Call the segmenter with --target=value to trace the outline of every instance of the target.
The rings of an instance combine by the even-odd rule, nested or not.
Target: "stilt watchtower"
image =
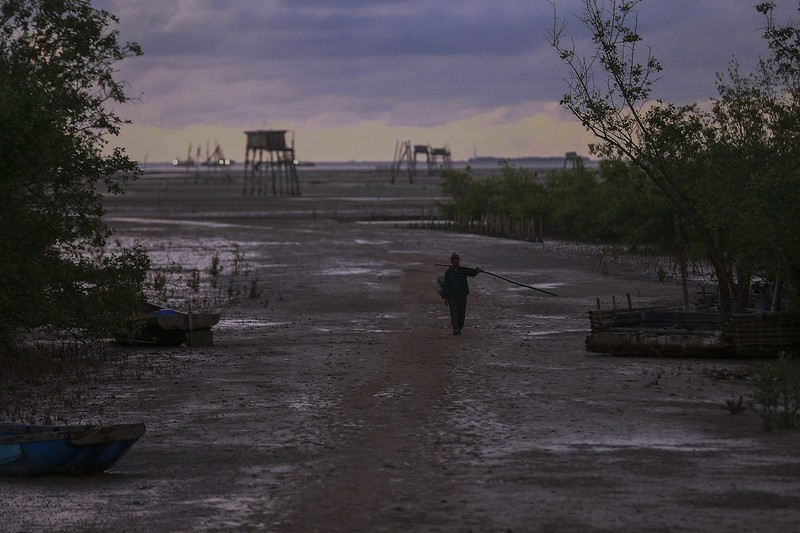
[[[287,143],[286,136],[289,130],[256,130],[245,132],[247,139],[245,162],[245,174],[243,194],[258,195],[267,194],[266,178],[271,178],[272,195],[300,195],[299,181],[296,168],[297,162],[295,155],[294,136],[292,131],[291,143]]]

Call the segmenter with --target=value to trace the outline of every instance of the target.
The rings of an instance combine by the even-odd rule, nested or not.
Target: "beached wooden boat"
[[[207,346],[213,344],[213,335],[211,330],[221,319],[221,313],[203,313],[183,312],[150,303],[144,303],[137,311],[127,326],[130,336],[116,339],[121,343],[169,346],[178,346],[185,344],[192,346]]]
[[[585,345],[588,351],[618,355],[682,357],[706,356],[733,357],[775,357],[782,351],[792,351],[800,349],[800,313],[756,311],[741,313],[722,313],[715,311],[688,311],[676,309],[641,308],[629,309],[598,310],[590,311],[591,334],[586,338]]]
[[[145,432],[144,423],[109,425],[72,425],[68,426],[9,424],[0,424],[0,475],[27,476],[60,474],[77,475],[88,475],[102,472],[112,467],[137,441]]]

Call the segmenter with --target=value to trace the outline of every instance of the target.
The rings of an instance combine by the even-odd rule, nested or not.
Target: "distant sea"
[[[503,158],[487,156],[471,158],[465,161],[453,161],[453,169],[462,170],[468,166],[475,169],[497,169],[504,160],[516,168],[525,168],[537,170],[555,170],[564,168],[566,162],[564,157],[541,157]],[[393,161],[347,161],[345,162],[304,162],[297,166],[300,173],[305,170],[314,171],[373,171],[377,170],[388,171],[392,168]],[[138,162],[143,171],[152,173],[167,172],[194,171],[196,167],[176,166],[169,162]],[[208,171],[219,170],[244,171],[244,162],[234,162],[228,167],[214,167],[200,166],[196,168]],[[596,167],[599,162],[583,157],[583,162],[588,167]],[[418,170],[424,168],[426,162],[418,160],[417,165]]]

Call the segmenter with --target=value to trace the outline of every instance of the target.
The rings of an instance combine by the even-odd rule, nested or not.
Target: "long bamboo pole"
[[[528,285],[521,283],[515,281],[495,273],[482,269],[481,272],[498,278],[516,285],[520,286],[534,290],[553,296],[557,296],[557,295],[549,291]],[[448,267],[452,265],[440,264],[435,264],[435,266]],[[464,267],[467,268],[472,268],[470,267]]]

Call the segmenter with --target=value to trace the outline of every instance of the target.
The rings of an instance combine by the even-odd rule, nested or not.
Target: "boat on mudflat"
[[[126,344],[138,344],[168,346],[179,346],[183,344],[190,346],[207,346],[213,344],[213,335],[211,330],[221,319],[221,313],[200,313],[179,311],[147,302],[141,305],[126,325],[130,335],[116,340]]]
[[[586,349],[591,352],[615,355],[681,357],[777,357],[781,351],[796,351],[800,349],[800,312],[772,312],[753,310],[737,313],[725,313],[707,310],[689,311],[681,309],[647,308],[598,310],[589,311],[591,331],[585,342]]]
[[[30,476],[64,474],[81,476],[100,473],[112,467],[138,440],[145,432],[145,425],[141,423],[107,425],[34,425],[1,423],[0,428],[0,475],[19,476]]]

